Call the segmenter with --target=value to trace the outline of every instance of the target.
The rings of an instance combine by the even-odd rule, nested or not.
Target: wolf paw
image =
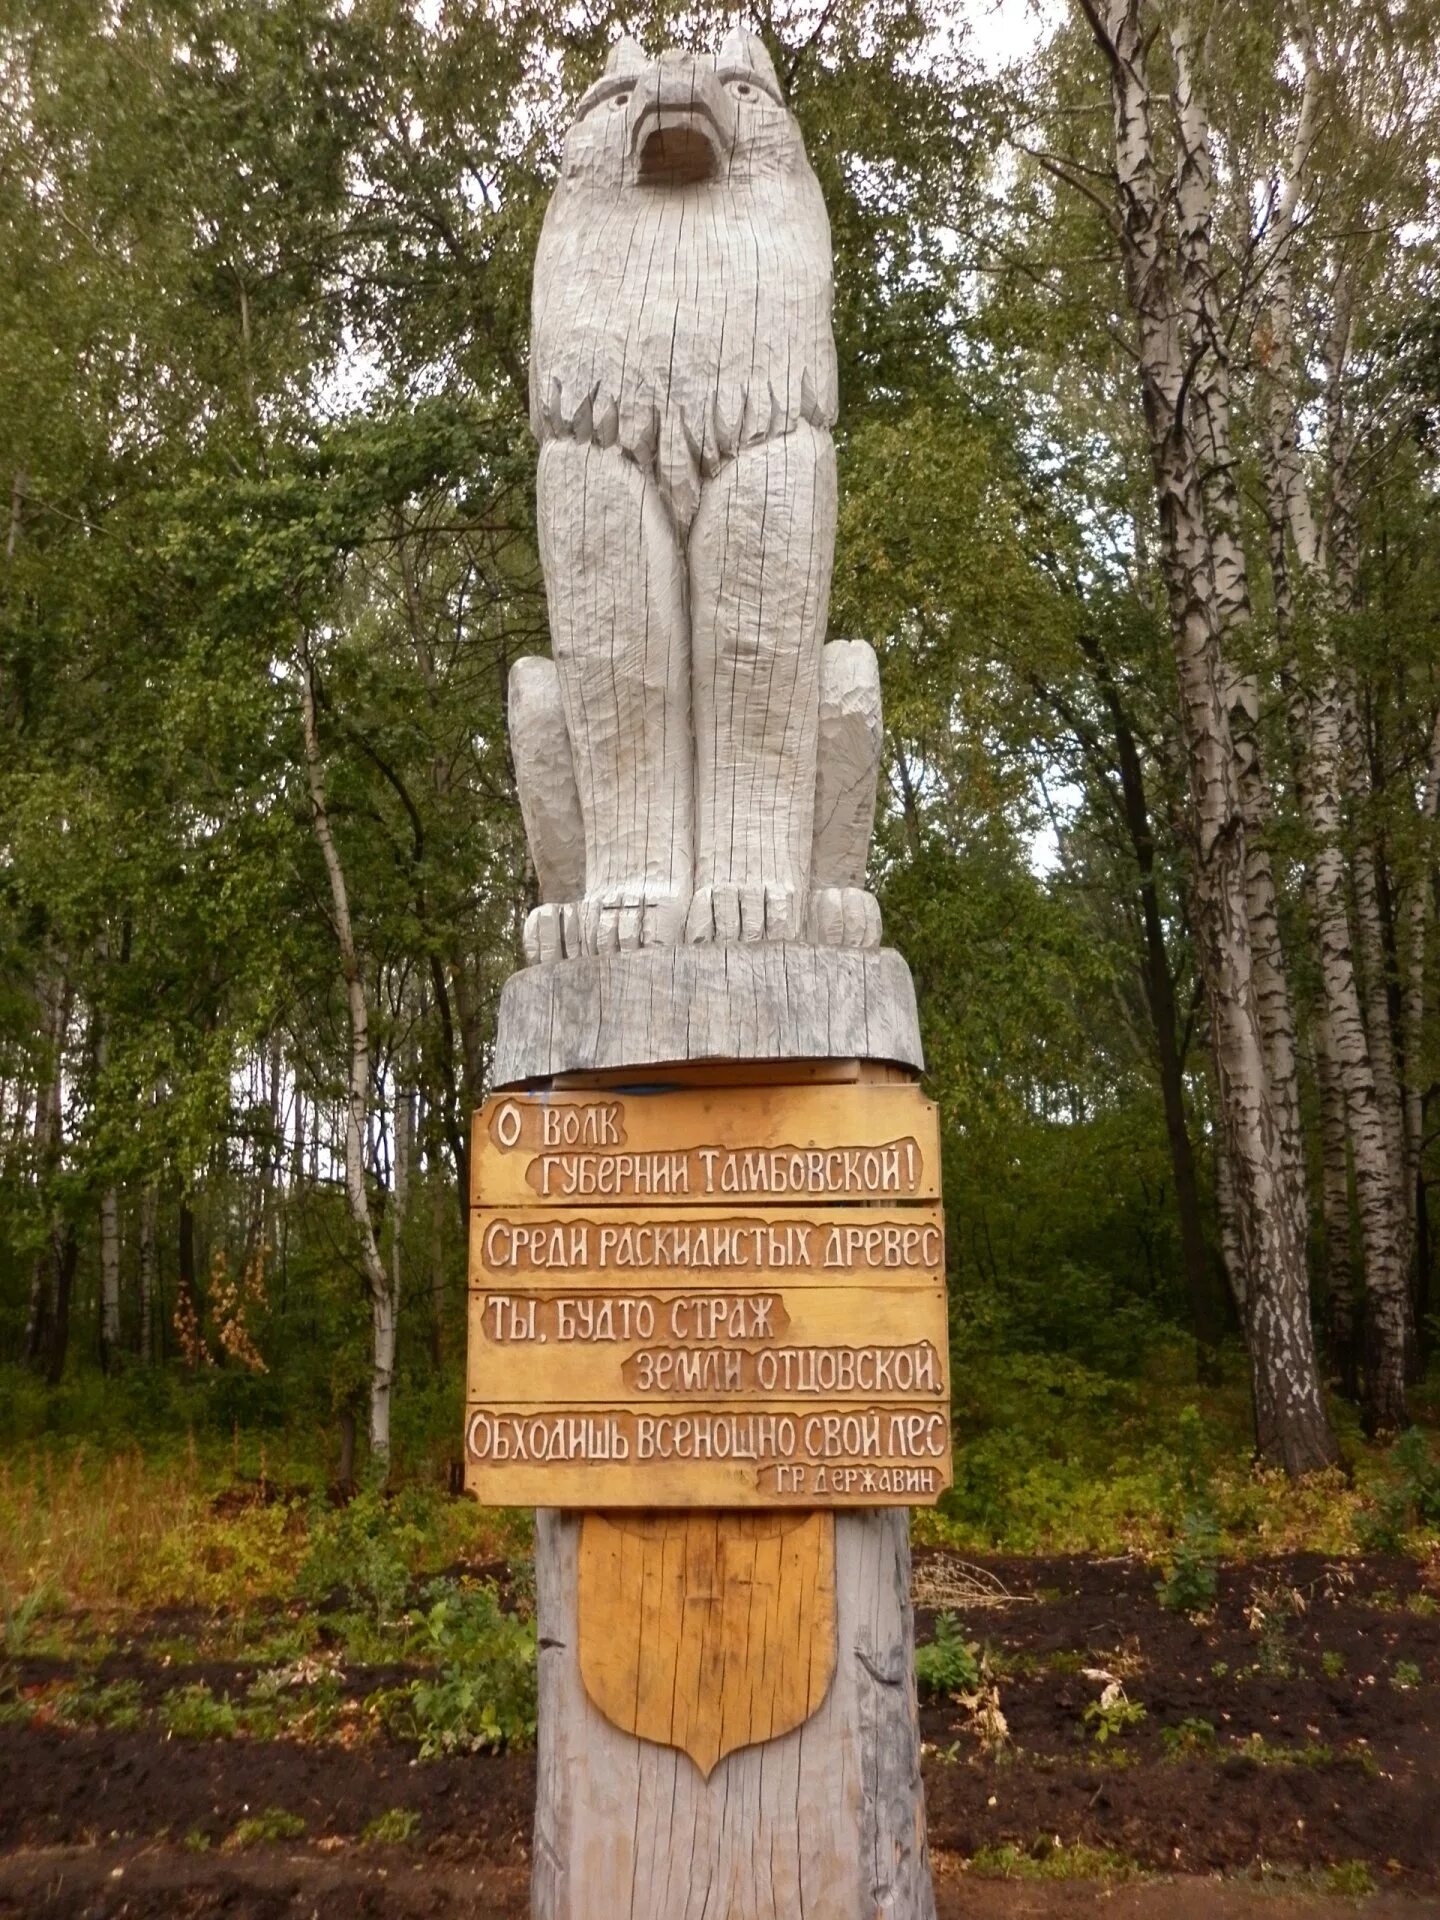
[[[793,889],[768,885],[716,884],[697,889],[690,904],[685,937],[690,944],[771,942],[800,939],[802,931],[801,898]]]
[[[602,900],[584,901],[579,909],[581,945],[586,953],[604,953],[678,944],[684,937],[688,899],[680,897],[660,900],[613,903]]]
[[[881,918],[878,903],[870,892],[856,887],[827,887],[813,891],[810,897],[809,920],[810,937],[815,945],[867,949],[879,947],[881,935]]]
[[[532,966],[549,964],[565,958],[577,956],[581,952],[579,906],[573,903],[545,903],[528,913],[523,933],[523,945],[527,962]]]

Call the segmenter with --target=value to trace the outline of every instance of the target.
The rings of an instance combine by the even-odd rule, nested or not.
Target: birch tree
[[[344,1123],[344,1173],[346,1197],[357,1240],[371,1311],[372,1346],[369,1395],[369,1439],[376,1465],[388,1471],[391,1446],[390,1415],[396,1358],[398,1254],[395,1279],[388,1273],[381,1251],[368,1190],[366,1150],[369,1132],[372,1067],[369,1006],[354,931],[348,885],[331,824],[317,721],[316,671],[309,635],[302,632],[299,656],[300,701],[304,755],[313,833],[322,857],[330,894],[332,923],[346,1003],[349,1036],[348,1079]]]
[[[1179,217],[1175,244],[1155,134],[1148,31],[1142,0],[1079,0],[1108,69],[1113,113],[1114,223],[1136,337],[1137,365],[1150,450],[1188,766],[1193,915],[1209,1010],[1225,1141],[1231,1164],[1239,1254],[1246,1278],[1246,1309],[1259,1453],[1297,1475],[1334,1461],[1335,1447],[1322,1397],[1310,1318],[1306,1248],[1296,1201],[1292,1062],[1275,1061],[1274,1015],[1268,1058],[1261,1000],[1275,993],[1276,960],[1254,941],[1246,811],[1231,708],[1232,680],[1223,650],[1228,610],[1217,582],[1237,558],[1216,535],[1214,488],[1207,499],[1205,456],[1228,445],[1228,411],[1222,382],[1210,381],[1211,425],[1201,424],[1192,389],[1205,342],[1195,338],[1195,320],[1204,316],[1196,226]],[[1177,9],[1175,39],[1183,47],[1194,41],[1183,9]],[[1202,198],[1194,210],[1202,230],[1209,215]],[[1243,568],[1229,590],[1234,598],[1243,590]]]

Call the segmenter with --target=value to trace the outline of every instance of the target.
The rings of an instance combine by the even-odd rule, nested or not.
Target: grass
[[[398,1845],[409,1844],[417,1837],[421,1826],[421,1817],[418,1812],[396,1806],[390,1808],[366,1825],[361,1835],[361,1845]]]
[[[1226,1351],[1224,1385],[1201,1392],[1194,1384],[1191,1349],[1176,1341],[1156,1347],[1140,1375],[1120,1379],[1050,1355],[967,1354],[965,1404],[984,1413],[957,1418],[956,1483],[937,1509],[916,1511],[915,1540],[961,1552],[1138,1554],[1170,1567],[1186,1503],[1179,1487],[1186,1467],[1183,1440],[1185,1409],[1199,1403],[1204,1439],[1204,1478],[1215,1521],[1213,1551],[1228,1562],[1305,1551],[1337,1557],[1358,1552],[1395,1479],[1394,1450],[1365,1441],[1354,1406],[1333,1398],[1330,1408],[1342,1452],[1343,1466],[1293,1486],[1281,1472],[1254,1469],[1246,1362],[1238,1349]],[[1435,1429],[1440,1381],[1433,1375],[1411,1398],[1415,1417]],[[1406,1536],[1406,1548],[1421,1550],[1438,1535],[1423,1528]]]
[[[240,1820],[221,1844],[224,1851],[239,1851],[260,1845],[275,1844],[303,1838],[306,1832],[305,1819],[284,1809],[270,1806],[259,1814]]]
[[[1081,1842],[1065,1844],[1050,1836],[1041,1836],[1027,1850],[1010,1843],[980,1849],[968,1859],[968,1870],[979,1877],[1029,1881],[1090,1880],[1113,1884],[1138,1878],[1145,1872],[1137,1861],[1108,1849],[1096,1848]]]
[[[135,1443],[133,1381],[113,1386],[87,1378],[60,1392],[47,1427],[29,1375],[22,1391],[36,1401],[0,1456],[0,1616],[7,1649],[78,1653],[140,1611],[191,1609],[216,1623],[204,1631],[216,1648],[283,1657],[282,1642],[312,1630],[305,1615],[284,1617],[302,1585],[333,1610],[334,1564],[364,1548],[363,1525],[328,1507],[326,1440],[305,1423],[262,1431],[155,1428]],[[1185,1507],[1179,1485],[1191,1471],[1186,1410],[1197,1402],[1188,1348],[1179,1342],[1154,1352],[1142,1377],[1119,1379],[1052,1356],[983,1353],[967,1358],[965,1407],[986,1408],[984,1427],[960,1413],[955,1487],[938,1509],[915,1512],[914,1538],[962,1552],[1140,1552],[1173,1569]],[[1228,1354],[1226,1385],[1207,1393],[1188,1433],[1200,1432],[1205,1495],[1215,1519],[1213,1551],[1233,1561],[1304,1549],[1338,1557],[1358,1549],[1368,1517],[1395,1482],[1394,1454],[1364,1442],[1351,1408],[1333,1405],[1347,1466],[1293,1487],[1279,1474],[1253,1471],[1243,1356]],[[384,1658],[383,1614],[403,1585],[459,1565],[527,1555],[529,1519],[442,1495],[442,1465],[458,1448],[448,1402],[441,1394],[412,1434],[397,1437],[397,1489],[405,1514],[397,1569],[370,1560],[349,1603],[346,1650],[351,1659]],[[174,1389],[187,1419],[201,1404],[191,1391]],[[1415,1400],[1433,1422],[1435,1383]],[[0,1379],[0,1401],[20,1372],[8,1368]],[[1423,1594],[1405,1603],[1420,1611],[1440,1603]],[[166,1375],[143,1386],[161,1395]]]
[[[32,1641],[47,1618],[82,1609],[91,1616],[164,1606],[239,1614],[292,1596],[311,1547],[317,1513],[307,1492],[287,1494],[276,1488],[308,1481],[278,1480],[262,1452],[250,1466],[238,1448],[192,1442],[160,1445],[147,1454],[132,1445],[107,1456],[85,1441],[26,1449],[0,1461],[0,1616]],[[463,1561],[496,1557],[524,1548],[525,1530],[512,1518],[424,1488],[415,1505],[423,1520],[408,1548],[406,1574],[417,1578]]]

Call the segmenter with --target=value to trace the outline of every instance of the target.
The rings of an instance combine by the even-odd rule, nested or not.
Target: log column
[[[583,1515],[549,1510],[536,1515],[536,1567],[539,1638],[539,1751],[532,1904],[535,1920],[922,1920],[933,1920],[914,1680],[908,1509],[834,1513],[836,1657],[833,1677],[816,1712],[789,1733],[727,1754],[706,1777],[686,1753],[621,1731],[588,1696],[581,1671],[579,1600]],[[506,1088],[741,1086],[913,1078],[922,1063],[910,976],[898,954],[779,946],[666,949],[572,961],[515,975],[504,990],[497,1043],[497,1083]],[[748,1684],[727,1669],[724,1686]],[[620,1623],[643,1635],[644,1621]]]

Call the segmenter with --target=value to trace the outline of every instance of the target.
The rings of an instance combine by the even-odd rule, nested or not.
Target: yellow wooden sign
[[[705,1209],[592,1209],[587,1213],[551,1208],[476,1208],[470,1216],[470,1276],[472,1287],[573,1290],[579,1286],[635,1288],[657,1284],[748,1285],[890,1285],[943,1278],[945,1260],[942,1212],[939,1207],[712,1207]]]
[[[488,1503],[593,1508],[865,1507],[933,1502],[950,1483],[948,1333],[934,1107],[911,1086],[861,1085],[499,1097],[478,1117],[470,1255],[470,1365],[465,1446],[467,1487]]]
[[[528,1404],[609,1404],[622,1396],[638,1407],[654,1400],[685,1399],[758,1406],[819,1396],[837,1400],[886,1398],[930,1404],[944,1395],[946,1315],[943,1287],[937,1281],[924,1286],[866,1288],[814,1287],[782,1293],[705,1292],[673,1289],[631,1294],[473,1291],[470,1298],[471,1381],[477,1396]]]
[[[912,1086],[858,1083],[852,1085],[707,1088],[649,1094],[626,1092],[546,1092],[497,1095],[475,1117],[472,1150],[472,1204],[480,1208],[541,1204],[592,1209],[617,1204],[722,1205],[740,1201],[772,1205],[832,1201],[912,1202],[939,1198],[940,1165],[936,1108]]]

